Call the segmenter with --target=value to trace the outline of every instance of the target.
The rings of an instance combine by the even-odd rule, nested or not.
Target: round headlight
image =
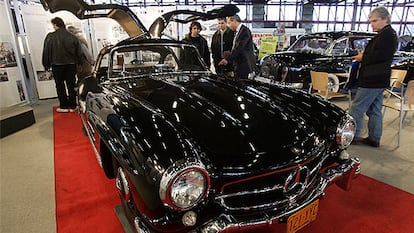
[[[170,190],[170,198],[172,203],[176,206],[180,208],[185,209],[190,207],[197,203],[204,195],[206,191],[207,181],[205,175],[199,170],[193,169],[195,170],[189,170],[185,171],[178,176],[176,178],[172,184]]]
[[[178,161],[165,171],[160,182],[159,194],[161,199],[164,204],[174,209],[181,210],[185,210],[194,206],[202,200],[207,194],[210,184],[210,180],[209,175],[202,163],[193,159],[188,159],[186,160]]]
[[[351,143],[355,135],[356,123],[352,117],[348,116],[346,119],[341,122],[337,129],[336,140],[338,144],[339,148],[344,149],[348,147]]]

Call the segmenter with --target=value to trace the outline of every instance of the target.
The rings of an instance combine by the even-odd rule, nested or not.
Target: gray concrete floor
[[[33,106],[36,119],[35,124],[21,131],[0,139],[0,164],[1,168],[0,187],[0,204],[1,208],[0,233],[52,233],[56,232],[55,213],[54,174],[53,129],[52,106],[57,105],[57,100],[44,100]],[[397,136],[398,121],[394,119],[398,116],[396,111],[387,110],[384,119],[384,134],[379,149],[365,146],[353,145],[349,148],[350,155],[361,158],[362,166],[362,173],[369,176],[414,194],[414,118],[412,114],[408,115],[402,133],[402,140],[400,148],[395,149]],[[334,101],[340,106],[345,107],[347,101]]]

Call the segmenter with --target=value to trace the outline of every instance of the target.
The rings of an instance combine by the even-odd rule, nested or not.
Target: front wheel
[[[339,90],[339,78],[335,75],[330,73],[329,75],[328,73],[328,81],[329,91],[336,92],[340,91]]]

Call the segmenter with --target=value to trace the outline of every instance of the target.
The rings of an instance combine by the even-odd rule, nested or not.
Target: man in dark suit
[[[235,75],[235,78],[244,79],[248,78],[249,74],[253,72],[255,67],[255,58],[254,56],[252,36],[250,30],[246,26],[241,23],[241,18],[237,15],[235,15],[227,18],[227,22],[230,29],[235,32],[235,36],[233,42],[233,46],[230,55],[226,58],[222,59],[219,63],[219,65],[226,65],[229,63],[233,63]]]
[[[221,74],[229,76],[232,76],[233,68],[230,63],[225,66],[220,66],[218,65],[221,60],[229,55],[233,45],[234,33],[231,29],[226,26],[226,18],[219,18],[217,22],[218,24],[218,30],[214,34],[212,38],[211,46],[211,50],[214,64],[215,70],[217,74]]]

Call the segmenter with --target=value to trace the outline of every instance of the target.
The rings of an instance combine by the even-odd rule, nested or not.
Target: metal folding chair
[[[383,103],[384,111],[386,108],[390,108],[394,110],[399,111],[399,123],[398,136],[397,149],[400,145],[401,133],[403,126],[403,122],[406,116],[409,111],[414,111],[414,80],[410,80],[407,84],[401,83],[400,93],[397,93],[387,89],[386,91],[392,96],[396,98],[398,100],[397,102],[393,101],[392,102],[390,98],[386,99],[389,101]]]

